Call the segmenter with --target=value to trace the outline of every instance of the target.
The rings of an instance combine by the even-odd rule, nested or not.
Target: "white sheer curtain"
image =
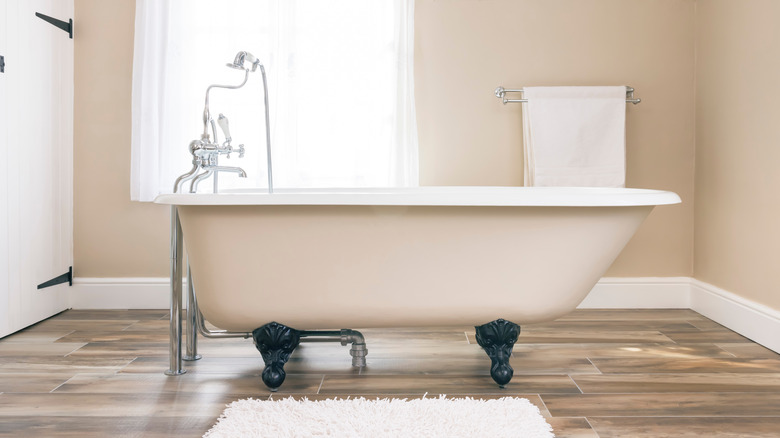
[[[176,177],[192,168],[187,146],[202,133],[202,113],[206,87],[211,83],[234,84],[242,81],[244,73],[225,67],[240,50],[251,52],[267,67],[270,96],[274,187],[380,187],[417,185],[417,140],[413,93],[413,28],[414,0],[137,0],[133,81],[131,199],[150,202],[158,193],[170,193]],[[221,165],[244,167],[249,177],[241,180],[230,173],[220,177],[220,188],[267,187],[262,81],[259,72],[252,73],[246,86],[239,90],[212,90],[210,106],[213,117],[223,112],[229,119],[234,145],[245,143],[246,157],[221,158]],[[210,184],[203,183],[202,191],[211,191]]]

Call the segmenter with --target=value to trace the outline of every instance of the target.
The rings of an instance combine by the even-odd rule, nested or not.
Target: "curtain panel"
[[[362,187],[401,187],[418,185],[417,134],[414,107],[413,61],[413,30],[414,0],[137,0],[136,11],[132,101],[131,200],[152,201],[158,194],[172,192],[175,179],[192,167],[187,144],[200,136],[206,87],[212,84],[240,84],[244,73],[224,66],[240,51],[249,51],[259,58],[268,72],[274,186],[281,188]],[[210,109],[213,118],[222,113],[229,118],[234,145],[245,144],[246,156],[220,160],[220,165],[243,167],[249,178],[226,174],[220,177],[220,189],[267,188],[263,92],[260,74],[254,72],[241,90],[211,90]],[[211,192],[211,184],[203,183],[198,191]]]

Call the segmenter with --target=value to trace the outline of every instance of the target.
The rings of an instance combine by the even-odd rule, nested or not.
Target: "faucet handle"
[[[226,141],[228,144],[231,142],[232,138],[230,134],[229,127],[229,122],[227,117],[225,117],[221,112],[218,117],[218,121],[217,122],[222,130],[225,137]]]
[[[239,153],[239,158],[243,158],[245,154],[245,149],[244,144],[240,144],[239,147],[238,151]]]

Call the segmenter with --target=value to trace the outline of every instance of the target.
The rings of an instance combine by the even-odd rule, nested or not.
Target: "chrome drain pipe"
[[[350,329],[343,329],[336,331],[300,331],[301,342],[340,342],[343,347],[351,343],[352,345],[350,352],[353,367],[366,367],[366,360],[367,350],[364,336],[358,331]]]
[[[357,367],[366,367],[366,356],[368,352],[363,334],[358,331],[350,329],[342,329],[340,330],[306,330],[300,331],[300,342],[339,342],[343,347],[351,343],[350,355],[352,358],[352,366]],[[188,315],[191,311],[195,318],[195,322],[198,331],[203,336],[207,338],[251,338],[253,333],[245,332],[233,332],[225,330],[212,330],[206,327],[204,318],[198,307],[191,280],[191,275],[188,275],[190,293],[188,306],[193,308],[188,310]],[[193,341],[188,340],[188,344],[192,346],[192,351],[197,352],[197,345],[193,335]]]

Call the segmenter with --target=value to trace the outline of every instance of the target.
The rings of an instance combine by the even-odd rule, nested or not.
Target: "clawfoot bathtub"
[[[316,329],[327,329],[476,324],[477,339],[492,361],[491,376],[503,387],[513,376],[508,360],[522,324],[556,319],[575,309],[615,259],[654,206],[679,203],[679,196],[670,192],[637,189],[569,188],[428,187],[408,189],[393,189],[278,191],[273,194],[250,192],[160,195],[154,202],[173,205],[171,374],[181,374],[181,232],[186,242],[197,306],[205,320],[224,331],[253,338],[267,365],[262,378],[273,389],[285,379],[282,367],[296,346]]]

